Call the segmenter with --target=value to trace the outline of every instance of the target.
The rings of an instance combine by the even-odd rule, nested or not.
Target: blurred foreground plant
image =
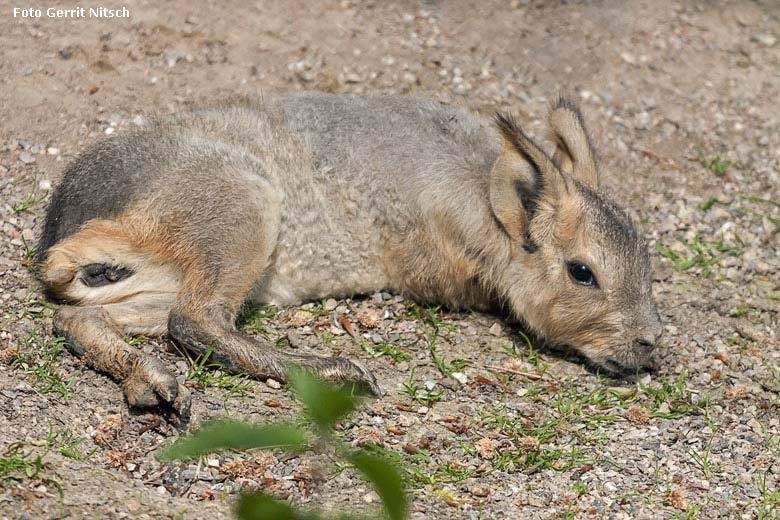
[[[312,425],[310,431],[289,423],[276,423],[263,425],[231,420],[221,420],[209,422],[192,434],[178,440],[160,455],[164,459],[185,459],[194,458],[219,450],[280,449],[295,452],[331,445],[337,456],[349,462],[372,484],[382,501],[387,516],[392,520],[405,520],[407,513],[407,501],[400,473],[387,459],[361,449],[350,449],[332,433],[335,424],[354,410],[358,398],[348,389],[340,389],[324,383],[303,371],[292,375],[290,382],[298,398],[305,407],[305,416]],[[356,520],[360,517],[343,514],[327,517],[315,512],[303,512],[261,491],[241,495],[237,505],[237,517],[242,520],[348,520]]]

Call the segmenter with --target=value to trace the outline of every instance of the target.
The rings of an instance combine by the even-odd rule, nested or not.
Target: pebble
[[[620,53],[620,55],[621,59],[625,62],[631,65],[635,65],[637,64],[637,60],[635,56],[631,53],[624,51]]]
[[[758,33],[753,36],[752,40],[761,44],[766,47],[771,47],[775,45],[777,41],[777,39],[774,35],[766,33]]]
[[[266,381],[266,385],[271,388],[276,390],[281,389],[282,385],[280,382],[274,379],[270,378],[269,377]]]
[[[36,159],[31,153],[27,151],[24,151],[19,154],[19,159],[22,163],[26,164],[30,164],[35,163]]]
[[[489,488],[485,486],[475,486],[470,489],[470,493],[475,496],[478,497],[488,497],[490,494],[490,488]]]
[[[461,384],[465,385],[468,381],[468,377],[464,373],[460,372],[452,372],[451,376]]]

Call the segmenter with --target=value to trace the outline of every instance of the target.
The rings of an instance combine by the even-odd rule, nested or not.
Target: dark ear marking
[[[532,166],[534,177],[534,189],[541,191],[545,186],[544,173],[548,176],[546,180],[556,184],[562,184],[567,194],[569,189],[568,181],[547,153],[534,143],[523,131],[510,114],[499,112],[494,116],[495,124],[502,134],[506,142],[510,143],[520,156]],[[550,179],[549,175],[557,175],[556,179]]]
[[[497,127],[501,132],[505,140],[513,145],[516,151],[532,166],[535,182],[541,182],[541,173],[540,166],[532,155],[527,152],[524,145],[528,143],[532,144],[530,139],[524,133],[516,122],[511,114],[499,112],[495,116],[495,122]]]
[[[551,106],[551,110],[562,108],[567,110],[573,113],[582,124],[583,118],[580,110],[578,104],[565,95],[559,94],[555,101]]]
[[[538,201],[543,184],[543,178],[539,175],[535,175],[533,184],[519,179],[515,181],[515,191],[522,202],[526,212],[529,222],[537,212]]]
[[[540,202],[543,198],[553,203],[559,200],[564,190],[569,191],[568,180],[555,165],[552,159],[523,132],[512,116],[504,113],[496,113],[495,124],[503,139],[503,147],[492,167],[489,188],[489,199],[493,213],[509,237],[518,244],[528,244],[527,250],[534,250],[535,246],[529,242],[528,231],[530,222],[536,213]]]
[[[528,231],[525,232],[524,238],[524,242],[522,247],[525,252],[529,254],[533,254],[538,250],[538,246],[533,240]]]

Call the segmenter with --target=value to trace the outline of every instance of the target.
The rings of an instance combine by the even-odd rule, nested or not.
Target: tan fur
[[[581,116],[578,109],[567,102],[563,103],[559,100],[559,104],[551,109],[548,120],[553,139],[556,144],[556,150],[552,160],[559,169],[569,174],[593,189],[598,189],[598,170],[592,146]]]
[[[435,103],[403,98],[359,98],[312,94],[185,114],[130,137],[109,142],[77,159],[55,197],[46,225],[42,277],[52,294],[70,304],[59,310],[55,324],[90,365],[123,381],[129,403],[142,406],[163,402],[185,411],[187,396],[160,362],[123,343],[123,334],[168,334],[196,356],[213,350],[212,359],[230,370],[285,380],[290,370],[301,366],[331,380],[357,380],[380,392],[372,374],[359,364],[343,358],[325,358],[284,351],[235,331],[234,319],[246,299],[282,304],[391,289],[421,301],[481,309],[503,306],[549,341],[573,345],[596,363],[611,370],[633,369],[645,363],[661,329],[652,299],[647,249],[624,213],[597,191],[599,169],[577,105],[561,97],[552,108],[549,121],[556,152],[551,159],[509,116],[497,116],[497,130],[458,110]],[[571,277],[574,264],[587,266],[598,282],[586,287]],[[94,194],[94,186],[106,186],[103,198],[78,202],[79,190]],[[68,218],[68,207],[78,215],[96,214],[75,226]],[[102,178],[103,162],[115,160]]]

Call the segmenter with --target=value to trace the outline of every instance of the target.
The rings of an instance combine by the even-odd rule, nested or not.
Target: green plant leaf
[[[244,520],[315,520],[319,517],[312,515],[302,515],[293,510],[289,505],[261,492],[242,495],[238,502],[236,510],[239,519]]]
[[[236,509],[237,515],[240,520],[326,520],[326,517],[311,513],[303,513],[295,510],[286,503],[276,499],[262,492],[242,495],[238,502]],[[359,520],[358,517],[342,514],[335,517],[327,517],[328,520]]]
[[[165,460],[197,457],[212,452],[226,449],[243,450],[255,448],[282,448],[290,450],[299,450],[307,447],[307,439],[302,429],[286,424],[256,425],[244,422],[232,420],[220,420],[207,423],[197,431],[186,437],[179,439],[162,453],[161,458]]]
[[[290,381],[298,398],[307,409],[309,417],[323,430],[331,429],[337,421],[350,413],[356,407],[356,397],[347,389],[341,389],[323,382],[303,371],[297,371],[290,375]]]
[[[364,476],[367,480],[371,482],[379,495],[391,520],[402,520],[406,518],[407,508],[407,501],[401,477],[396,469],[390,462],[383,458],[363,452],[349,454],[348,459]]]

